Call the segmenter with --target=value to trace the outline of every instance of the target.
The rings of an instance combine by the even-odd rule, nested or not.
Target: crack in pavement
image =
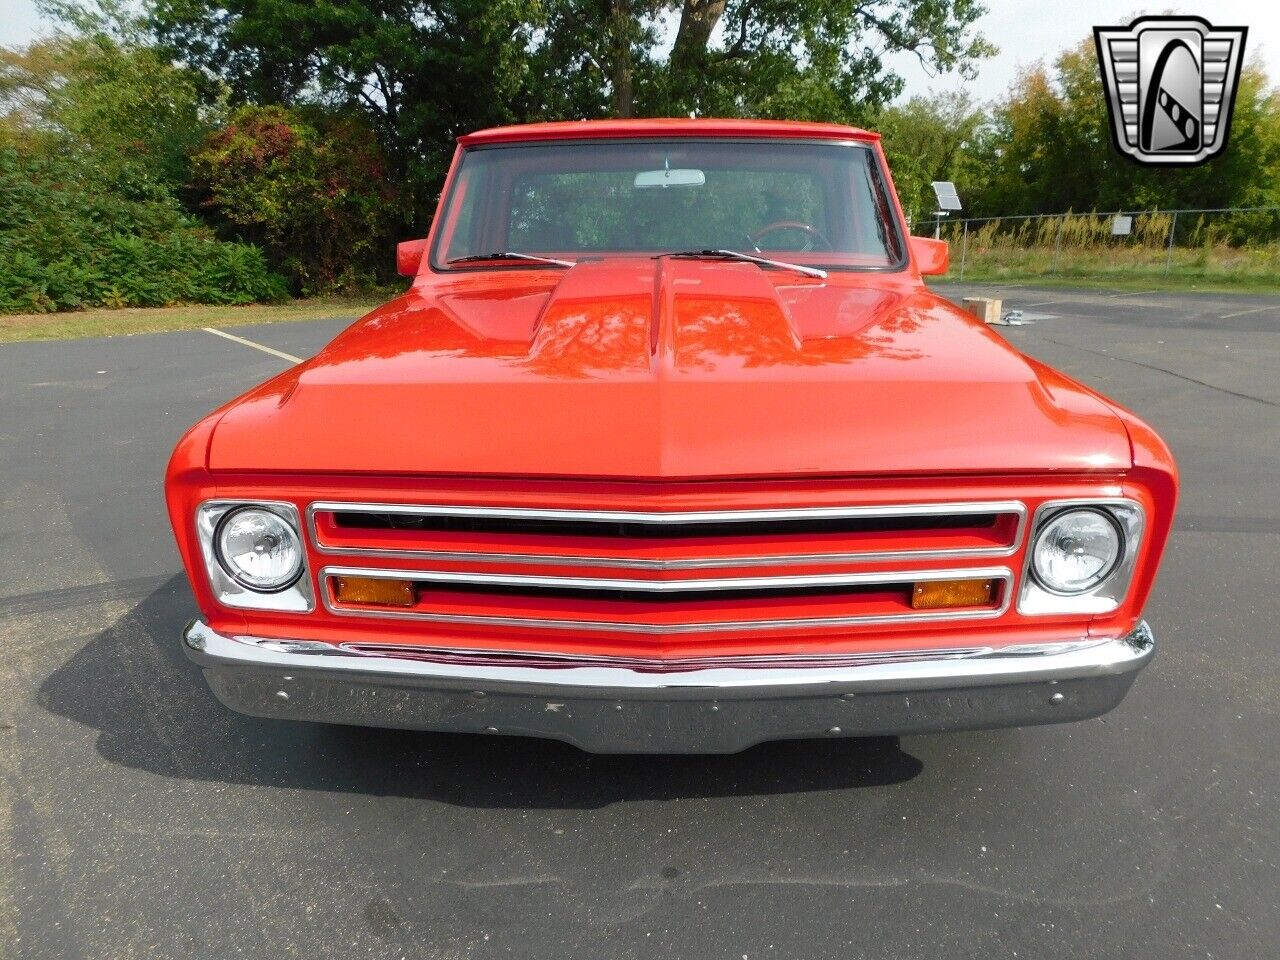
[[[1041,336],[1044,341],[1052,343],[1093,355],[1164,373],[1179,379],[1234,397],[1274,407],[1280,408],[1280,403],[1256,396],[1235,391],[1156,365],[1058,340],[1047,336]]]

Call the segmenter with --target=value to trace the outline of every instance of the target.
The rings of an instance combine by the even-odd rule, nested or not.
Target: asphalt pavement
[[[1264,960],[1280,948],[1280,297],[941,286],[947,296],[998,295],[1033,323],[1000,329],[1016,345],[1136,410],[1169,440],[1184,475],[1179,520],[1147,615],[1158,635],[1158,655],[1117,711],[1084,724],[950,735],[773,744],[723,758],[592,757],[560,743],[336,728],[248,719],[222,709],[178,648],[178,631],[195,612],[164,514],[161,474],[174,441],[201,414],[301,358],[314,353],[351,319],[233,329],[234,341],[202,331],[0,347],[0,955],[27,958],[730,958],[1207,958]]]

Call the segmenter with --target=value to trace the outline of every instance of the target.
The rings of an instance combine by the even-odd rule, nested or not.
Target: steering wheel
[[[817,228],[811,224],[805,222],[792,220],[784,220],[771,223],[748,236],[754,246],[759,252],[761,240],[770,234],[783,230],[798,230],[806,235],[806,244],[800,251],[811,251],[817,249],[832,251],[834,247],[830,240]]]

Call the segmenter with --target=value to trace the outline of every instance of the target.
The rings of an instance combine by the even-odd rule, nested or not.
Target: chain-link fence
[[[951,243],[951,275],[962,280],[1001,280],[1054,275],[1088,278],[1185,276],[1265,285],[1270,279],[1280,290],[1280,207],[1126,211],[1013,216],[970,219],[932,219],[917,221],[913,233],[944,238]]]

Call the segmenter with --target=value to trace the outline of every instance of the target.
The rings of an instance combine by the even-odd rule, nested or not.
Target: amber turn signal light
[[[914,586],[912,597],[912,608],[917,609],[933,609],[990,605],[995,598],[996,581],[991,579],[971,579],[967,580],[945,580],[917,582]]]
[[[336,600],[341,603],[405,607],[412,606],[416,599],[413,581],[408,580],[345,576],[336,576],[334,580],[334,595]]]

